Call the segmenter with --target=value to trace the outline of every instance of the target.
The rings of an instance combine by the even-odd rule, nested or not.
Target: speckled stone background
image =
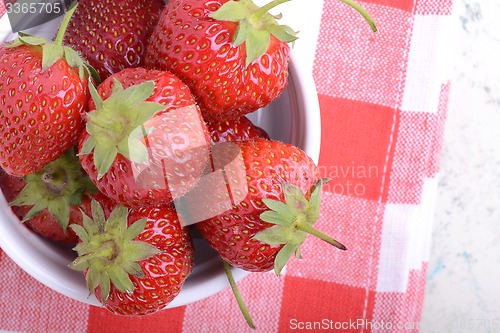
[[[454,11],[457,39],[455,43],[455,52],[450,101],[443,149],[431,255],[428,268],[427,287],[421,329],[422,333],[468,332],[466,333],[500,333],[500,19],[500,0],[455,0]]]

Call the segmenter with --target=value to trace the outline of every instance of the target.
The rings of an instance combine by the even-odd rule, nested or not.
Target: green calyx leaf
[[[83,145],[80,154],[94,153],[94,162],[98,172],[98,178],[102,178],[110,168],[118,153],[131,161],[138,163],[146,163],[148,159],[148,151],[142,140],[152,129],[145,129],[145,123],[158,113],[166,108],[164,104],[146,101],[154,92],[154,81],[148,81],[124,89],[121,83],[115,79],[113,84],[112,93],[106,100],[102,99],[93,85],[89,84],[90,93],[97,109],[87,114],[88,119],[86,129],[90,136]]]
[[[282,270],[294,252],[296,252],[299,247],[299,245],[291,244],[292,243],[288,243],[284,245],[284,246],[277,254],[275,259],[274,270],[277,276],[279,276],[280,275]]]
[[[300,246],[309,234],[311,234],[342,250],[346,250],[346,247],[330,237],[317,230],[313,226],[319,218],[321,187],[328,179],[321,179],[315,186],[308,200],[297,186],[290,184],[283,184],[284,202],[268,199],[263,199],[264,204],[270,209],[260,214],[261,220],[275,225],[263,230],[256,234],[253,238],[262,242],[272,245],[284,245],[276,256],[274,268],[276,274],[279,275],[286,263],[294,253],[297,258],[301,257],[300,250]]]
[[[50,43],[45,43],[47,44],[42,45],[42,70],[45,70],[52,66],[56,61],[64,57],[64,50],[63,46],[58,45]]]
[[[79,75],[80,79],[88,78],[92,78],[95,83],[101,83],[100,77],[98,73],[90,64],[85,61],[81,57],[76,51],[71,48],[67,46],[62,46],[62,50],[64,54],[66,61],[70,67],[79,69]]]
[[[18,38],[14,40],[10,41],[4,42],[3,46],[7,48],[14,48],[22,45],[41,46],[49,42],[44,38],[40,36],[34,36],[21,32],[18,33]]]
[[[73,149],[70,149],[58,159],[52,162],[39,171],[24,177],[26,185],[14,200],[9,204],[13,206],[33,206],[24,217],[22,222],[28,221],[46,209],[56,220],[65,232],[69,223],[70,215],[70,206],[79,205],[82,201],[82,195],[97,193],[97,189],[94,184],[81,168],[78,158],[75,154]]]
[[[139,263],[161,252],[154,246],[145,242],[134,240],[146,228],[146,219],[141,219],[128,226],[128,218],[129,212],[126,207],[119,206],[112,211],[108,219],[106,219],[103,209],[97,201],[93,200],[92,205],[92,218],[83,213],[83,226],[71,225],[71,227],[82,240],[75,248],[79,256],[70,264],[70,268],[81,271],[87,270],[86,279],[89,292],[93,293],[98,286],[101,288],[101,300],[103,304],[108,300],[112,285],[122,292],[133,293],[134,287],[130,275],[140,278],[144,278],[144,273]]]
[[[297,32],[288,26],[278,24],[277,20],[282,15],[274,16],[269,13],[269,10],[278,5],[291,0],[274,0],[262,7],[259,7],[250,0],[242,0],[238,1],[229,1],[223,5],[216,11],[208,15],[214,19],[224,21],[239,22],[238,27],[233,40],[233,44],[237,46],[245,43],[246,49],[246,66],[266,52],[270,43],[270,36],[272,35],[282,42],[289,43],[297,40]]]

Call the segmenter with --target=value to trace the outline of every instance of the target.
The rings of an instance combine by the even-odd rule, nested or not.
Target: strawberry
[[[243,116],[233,121],[211,121],[207,122],[207,128],[210,133],[211,143],[246,141],[259,138],[269,139],[269,135],[261,128],[253,124],[248,118]]]
[[[62,38],[69,19],[75,7],[67,12],[54,43],[50,43],[42,37],[36,37],[21,33],[19,38],[0,47],[0,166],[10,175],[21,177],[41,170],[44,166],[58,158],[71,147],[77,144],[79,134],[83,127],[82,115],[86,110],[88,97],[87,78],[93,72],[73,50],[62,45]]]
[[[283,1],[276,0],[259,9],[251,0],[234,1],[221,0],[173,0],[168,2],[151,37],[146,54],[146,67],[168,70],[176,74],[189,86],[201,108],[204,116],[208,120],[216,119],[222,121],[236,118],[265,106],[280,95],[286,87],[288,74],[289,53],[290,49],[287,43],[296,40],[296,34],[291,28],[278,24],[276,19],[267,11]]]
[[[100,191],[109,197],[129,207],[164,205],[183,195],[195,185],[209,161],[209,138],[206,126],[188,88],[175,76],[168,72],[137,68],[123,70],[111,76],[98,86],[97,91],[91,86],[92,99],[89,104],[86,127],[80,138],[79,155],[82,166],[96,184]]]
[[[250,271],[266,271],[273,268],[278,275],[292,254],[300,258],[300,246],[308,234],[312,234],[341,249],[346,249],[341,244],[313,228],[314,224],[319,217],[321,180],[318,176],[318,168],[306,153],[294,146],[276,141],[261,139],[236,143],[241,151],[247,183],[243,185],[240,177],[231,177],[232,173],[227,172],[228,183],[234,192],[246,188],[246,195],[235,202],[232,208],[216,216],[196,224],[201,233],[212,247],[218,251],[222,258],[232,265]],[[205,204],[200,199],[199,204]]]
[[[80,52],[97,71],[102,80],[115,73],[125,68],[142,66],[144,62],[144,56],[147,42],[158,19],[164,4],[162,0],[114,0],[110,1],[80,0],[77,10],[70,21],[68,30],[64,39],[64,43]]]
[[[73,225],[72,227],[82,241],[74,248],[79,255],[69,267],[84,272],[90,292],[95,294],[105,307],[115,314],[128,315],[144,315],[154,313],[165,308],[178,294],[185,280],[192,271],[194,251],[187,230],[181,226],[172,205],[161,207],[144,207],[130,210],[121,205],[107,215],[97,201],[92,201],[92,217],[84,216],[83,226]]]
[[[66,243],[76,243],[79,239],[71,228],[63,229],[56,218],[47,210],[44,210],[25,222],[36,233],[45,238]],[[117,205],[116,203],[99,192],[92,194],[86,194],[82,195],[80,204],[70,205],[69,208],[69,222],[68,226],[77,225],[82,225],[83,219],[81,211],[90,211],[90,207],[92,199],[99,200],[104,203],[107,210],[110,210]]]
[[[7,200],[20,220],[28,225],[37,233],[47,238],[64,242],[76,242],[77,238],[72,230],[67,230],[68,225],[82,223],[82,215],[80,210],[90,205],[91,198],[98,194],[95,186],[81,168],[77,157],[71,149],[59,158],[49,164],[39,171],[22,178],[14,177],[4,173],[0,178],[0,185]]]
[[[26,182],[20,177],[15,177],[8,174],[0,168],[0,188],[7,202],[13,201],[19,194],[26,185]],[[21,221],[29,209],[29,207],[11,206],[13,212]]]

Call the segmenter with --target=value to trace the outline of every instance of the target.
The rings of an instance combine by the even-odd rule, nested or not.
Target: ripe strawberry
[[[46,238],[66,243],[75,243],[79,240],[77,236],[74,232],[71,227],[65,230],[58,222],[50,212],[46,209],[25,222],[34,232]],[[70,213],[68,226],[77,225],[82,225],[83,222],[82,211],[90,211],[90,207],[92,199],[98,200],[104,204],[107,211],[111,211],[112,208],[116,206],[116,203],[99,192],[92,194],[85,194],[81,196],[81,203],[69,206]]]
[[[269,140],[257,139],[256,140],[236,143],[241,150],[246,174],[246,196],[234,203],[233,208],[217,216],[198,223],[197,227],[210,245],[218,251],[222,258],[232,265],[250,271],[267,271],[273,268],[278,275],[293,252],[300,258],[300,246],[306,237],[310,233],[342,249],[346,247],[311,227],[318,220],[320,204],[320,190],[323,180],[318,179],[318,168],[305,152],[291,145]],[[235,189],[243,188],[241,179],[231,178],[231,173],[227,173],[229,186]]]
[[[0,184],[6,199],[10,204],[14,212],[22,222],[24,222],[37,233],[47,238],[64,242],[76,242],[77,238],[72,230],[67,230],[68,225],[82,223],[82,215],[80,209],[90,205],[91,198],[97,195],[97,189],[81,168],[79,160],[71,149],[58,159],[50,163],[41,170],[22,178],[14,177],[4,173],[0,177]]]
[[[3,194],[5,199],[8,203],[14,200],[26,185],[26,183],[23,178],[11,176],[1,169],[0,170],[0,188]],[[13,212],[21,221],[29,210],[29,207],[15,206],[10,206]]]
[[[102,193],[128,207],[151,206],[166,204],[183,195],[195,185],[209,161],[209,138],[206,126],[188,88],[176,77],[168,72],[137,68],[124,70],[111,76],[98,86],[97,91],[91,86],[92,98],[87,116],[86,130],[81,135],[79,149],[80,163]]]
[[[0,46],[0,165],[8,174],[20,177],[36,172],[59,157],[68,149],[77,144],[79,134],[83,127],[82,115],[85,111],[88,97],[87,77],[92,71],[72,49],[62,46],[61,41],[69,18],[74,10],[74,6],[66,15],[54,43],[50,43],[43,38],[21,34],[17,40]]]
[[[243,116],[233,121],[211,121],[207,122],[207,127],[210,133],[210,138],[212,143],[229,142],[246,141],[260,138],[269,139],[269,135],[261,128],[255,125],[246,117]]]
[[[115,0],[109,1],[79,0],[78,9],[70,21],[68,30],[63,41],[82,54],[97,71],[102,80],[115,73],[125,68],[142,66],[147,42],[158,19],[164,4],[163,0]]]
[[[82,240],[75,248],[79,256],[69,267],[84,272],[90,292],[95,294],[107,309],[114,313],[124,315],[144,315],[153,313],[165,308],[178,294],[185,280],[192,271],[193,263],[193,249],[187,229],[181,227],[175,211],[172,206],[141,208],[130,211],[123,206],[119,206],[108,215],[102,209],[98,201],[92,201],[92,218],[85,215],[83,226],[71,226]]]
[[[274,16],[267,11],[283,1],[276,0],[259,9],[251,0],[234,1],[222,0],[173,0],[168,2],[151,37],[146,54],[146,66],[153,68],[171,71],[178,76],[189,86],[201,108],[204,116],[208,120],[217,119],[222,121],[236,118],[265,106],[280,95],[286,86],[288,74],[289,50],[287,43],[296,40],[295,32],[289,27],[278,24]]]

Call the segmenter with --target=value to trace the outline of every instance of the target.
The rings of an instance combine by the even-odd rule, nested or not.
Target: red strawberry
[[[185,280],[192,271],[193,263],[193,249],[187,229],[181,227],[175,211],[170,204],[161,208],[149,207],[129,211],[123,206],[119,206],[108,216],[96,200],[92,202],[92,217],[84,216],[84,227],[76,226],[72,227],[82,240],[75,248],[79,256],[70,266],[74,269],[84,271],[89,289],[111,312],[123,315],[144,315],[153,313],[163,309],[177,296]]]
[[[86,111],[88,95],[87,76],[91,71],[72,49],[61,46],[62,35],[65,30],[65,24],[73,12],[74,6],[66,15],[54,43],[47,42],[44,38],[31,36],[21,33],[19,39],[0,47],[0,165],[9,175],[22,176],[38,171],[59,157],[68,149],[77,144],[78,136],[83,127],[82,114]]]
[[[19,194],[26,185],[26,183],[23,178],[11,176],[1,169],[0,170],[0,188],[7,202],[13,201]],[[29,207],[15,206],[10,206],[15,215],[22,221],[23,218],[29,210]]]
[[[51,213],[46,209],[25,222],[34,232],[46,238],[66,243],[75,243],[78,241],[78,237],[70,227],[64,230]],[[79,205],[73,205],[69,206],[70,213],[68,226],[75,225],[82,225],[83,219],[81,211],[91,211],[90,207],[92,199],[98,200],[104,204],[107,211],[111,211],[116,205],[116,203],[99,192],[92,194],[86,194],[82,195],[81,202]]]
[[[196,98],[207,120],[216,119],[221,120],[234,119],[265,106],[280,95],[286,86],[288,74],[289,50],[287,43],[296,39],[295,34],[289,27],[278,24],[275,18],[267,10],[284,1],[276,0],[260,9],[251,0],[239,1],[217,0],[173,0],[168,2],[151,37],[146,54],[146,66],[157,69],[168,70],[176,74],[189,86]]]
[[[64,39],[65,43],[81,53],[98,72],[102,80],[115,73],[125,68],[142,66],[147,42],[158,19],[164,4],[162,0],[115,0],[109,1],[87,0],[79,0],[78,9],[71,19],[68,30]]]
[[[7,201],[11,204],[13,210],[20,220],[24,222],[40,235],[53,240],[67,242],[76,242],[77,238],[72,230],[67,230],[68,225],[82,223],[82,215],[80,210],[90,205],[91,198],[96,196],[97,190],[94,185],[81,168],[78,159],[71,150],[52,163],[50,163],[41,170],[27,176],[23,179],[4,174],[0,176],[0,185]],[[108,199],[108,206],[112,206],[112,202]]]
[[[198,223],[197,227],[212,247],[218,251],[222,258],[234,266],[250,271],[266,271],[274,268],[278,275],[293,252],[300,258],[300,246],[309,232],[342,249],[345,247],[312,227],[319,215],[321,181],[318,177],[318,168],[310,158],[301,150],[291,145],[269,140],[257,139],[258,140],[236,143],[241,150],[247,183],[243,185],[247,189],[246,196],[234,203],[233,208],[217,216]],[[227,173],[229,186],[238,189],[242,188],[241,178],[232,178],[231,173]]]
[[[96,90],[90,87],[93,99],[90,103],[87,124],[80,139],[79,156],[82,165],[101,192],[113,199],[129,207],[150,206],[166,204],[183,195],[195,185],[209,162],[209,138],[206,126],[188,88],[173,74],[166,72],[138,68],[124,70],[109,77]]]
[[[253,124],[247,117],[243,116],[233,121],[211,121],[207,122],[207,125],[212,143],[246,141],[260,138],[269,139],[268,134],[261,128]]]

